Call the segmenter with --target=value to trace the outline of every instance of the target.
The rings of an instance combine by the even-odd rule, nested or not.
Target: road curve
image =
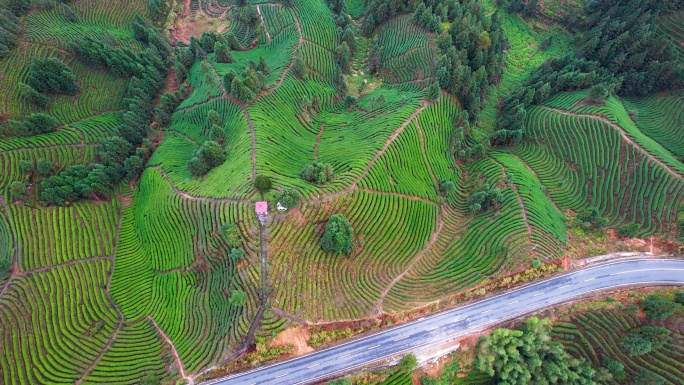
[[[628,286],[671,285],[684,285],[684,260],[662,259],[649,259],[628,260],[596,265],[531,284],[461,307],[427,317],[326,349],[276,364],[202,383],[202,385],[296,385],[316,382],[384,358],[406,353],[421,347],[472,334],[491,325],[513,319],[537,310],[566,302],[592,292]]]

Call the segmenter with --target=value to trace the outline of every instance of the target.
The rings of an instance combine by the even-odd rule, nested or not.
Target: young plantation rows
[[[567,320],[553,323],[553,338],[562,342],[568,352],[578,357],[582,357],[588,360],[594,368],[602,368],[602,357],[607,356],[622,363],[628,376],[634,375],[641,369],[651,370],[665,378],[667,384],[680,384],[684,379],[681,368],[684,363],[684,347],[682,343],[684,336],[675,329],[670,336],[670,341],[661,349],[639,356],[630,356],[625,352],[621,342],[622,337],[631,329],[647,325],[643,320],[632,314],[628,314],[623,310],[599,310],[576,315]]]
[[[531,141],[521,145],[514,151],[537,175],[544,186],[548,186],[549,195],[558,207],[579,211],[584,207],[593,206],[616,227],[623,223],[636,222],[642,226],[641,234],[666,233],[674,230],[673,223],[676,217],[682,197],[684,184],[680,176],[669,171],[651,155],[624,139],[615,128],[598,119],[566,115],[538,107],[531,110],[528,115],[528,124]]]
[[[121,110],[126,80],[115,76],[104,70],[95,69],[73,59],[67,54],[54,48],[30,43],[26,43],[13,51],[4,61],[0,62],[0,73],[4,73],[0,80],[0,87],[4,96],[0,100],[0,115],[7,115],[14,119],[20,120],[28,114],[40,112],[53,116],[61,125],[85,119],[104,112]],[[76,76],[79,89],[75,95],[56,95],[50,97],[50,105],[46,108],[37,107],[19,96],[19,82],[26,82],[29,66],[34,58],[42,59],[55,57],[65,61],[69,65]]]
[[[680,128],[684,126],[684,92],[674,92],[664,96],[660,95],[625,100],[624,102],[627,109],[635,112],[635,122],[639,130],[656,141],[675,156],[680,158],[684,156],[684,131]]]
[[[177,195],[158,170],[148,169],[143,176],[135,196],[135,206],[124,209],[116,258],[117,263],[112,276],[111,293],[127,322],[152,317],[174,344],[186,371],[195,372],[215,362],[243,340],[256,311],[260,278],[260,263],[256,256],[258,243],[251,205],[187,200]],[[228,258],[230,249],[220,233],[220,227],[225,223],[239,224],[246,256],[239,260]],[[247,293],[248,301],[242,308],[229,304],[230,291],[239,289]]]
[[[420,90],[428,83],[422,84],[418,83],[434,76],[436,58],[432,36],[412,21],[409,15],[392,19],[383,25],[378,31],[378,44],[383,48],[381,59],[383,67],[380,72],[384,82],[391,84],[405,83],[413,81],[415,85],[413,89]]]

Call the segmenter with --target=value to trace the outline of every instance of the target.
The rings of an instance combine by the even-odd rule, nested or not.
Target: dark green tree
[[[477,188],[470,196],[467,201],[467,204],[471,212],[475,213],[488,210],[490,208],[495,206],[503,201],[503,196],[500,190],[489,185],[485,184]]]
[[[670,331],[664,328],[658,327],[646,326],[630,330],[621,340],[623,346],[630,356],[642,355],[661,348],[669,341]]]
[[[26,182],[18,181],[13,181],[10,185],[9,190],[10,196],[15,200],[25,200],[28,187],[28,185]]]
[[[58,59],[53,58],[47,59],[34,59],[29,68],[29,74],[26,83],[38,92],[42,92],[73,95],[77,89],[75,76],[67,65]]]
[[[551,340],[549,319],[540,320],[532,316],[520,330],[500,329],[495,329],[491,335],[480,338],[477,347],[477,354],[474,362],[475,368],[486,373],[492,377],[493,384],[502,385],[555,384],[594,385],[594,370],[582,361],[569,356],[561,343]]]
[[[39,107],[46,108],[49,104],[49,98],[45,95],[40,93],[28,85],[23,83],[19,83],[19,90],[20,96],[35,105]]]
[[[331,180],[334,174],[333,168],[330,164],[318,162],[314,162],[310,165],[305,165],[300,174],[300,178],[310,182],[317,183],[325,183]]]
[[[269,176],[263,175],[257,175],[254,182],[254,186],[259,192],[263,194],[267,192],[272,188],[272,184],[271,179]]]
[[[307,73],[307,69],[303,59],[301,57],[297,56],[294,61],[292,67],[293,74],[299,79],[303,78],[306,74]]]
[[[351,247],[353,235],[353,229],[347,219],[341,214],[335,214],[330,217],[324,234],[321,240],[320,245],[323,250],[339,253],[349,254],[351,251]]]
[[[213,168],[225,162],[227,156],[225,151],[216,141],[205,141],[200,148],[193,153],[193,158],[187,163],[190,173],[194,176],[201,176],[205,174]]]
[[[445,179],[441,179],[439,182],[439,188],[441,193],[445,195],[451,194],[455,192],[456,188],[455,184],[451,181]]]
[[[247,294],[243,291],[239,289],[234,289],[236,290],[231,290],[231,295],[229,299],[229,302],[232,306],[241,307],[245,305],[247,298]]]
[[[299,203],[303,196],[296,190],[292,188],[284,188],[278,196],[278,202],[284,207],[288,209],[296,207]]]
[[[418,363],[417,361],[417,357],[413,353],[409,353],[401,358],[398,364],[402,371],[406,373],[412,373],[414,369],[415,369]]]
[[[680,306],[676,303],[671,301],[664,297],[657,294],[652,294],[647,296],[643,302],[642,307],[649,319],[656,320],[664,320],[673,314]]]
[[[47,176],[51,174],[54,170],[54,166],[53,163],[46,159],[42,158],[38,158],[36,162],[36,168],[38,172],[41,176]]]
[[[236,224],[232,223],[227,223],[221,226],[221,232],[228,245],[235,247],[239,246],[241,243],[241,234],[239,228]]]

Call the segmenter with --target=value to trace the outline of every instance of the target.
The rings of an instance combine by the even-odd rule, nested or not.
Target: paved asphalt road
[[[446,341],[473,333],[490,325],[512,319],[550,305],[559,304],[594,291],[632,285],[644,286],[657,284],[670,285],[684,285],[684,260],[645,259],[623,261],[594,266],[526,286],[465,306],[427,317],[346,343],[277,364],[203,383],[203,385],[213,384],[228,385],[288,385],[312,383],[383,358],[406,353],[420,347]]]

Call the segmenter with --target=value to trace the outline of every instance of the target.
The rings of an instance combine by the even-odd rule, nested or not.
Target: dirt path
[[[252,179],[256,178],[257,165],[256,160],[256,135],[254,126],[246,106],[243,105],[241,106],[249,127],[251,139],[251,147],[252,145],[251,151],[252,173]]]
[[[159,166],[155,166],[151,168],[157,169],[162,175],[164,179],[168,182],[175,193],[181,196],[186,199],[190,200],[199,201],[204,201],[214,203],[228,202],[231,203],[251,203],[251,200],[247,199],[220,198],[200,197],[191,195],[177,188],[173,182],[168,176],[164,170]]]
[[[317,151],[320,144],[321,137],[325,127],[325,123],[322,123],[318,134],[317,137],[313,152],[314,158],[315,161],[318,162],[318,156]]]
[[[123,316],[119,311],[119,321],[116,328],[110,337],[109,337],[105,346],[97,357],[93,360],[92,364],[88,366],[81,377],[74,382],[74,385],[79,385],[88,375],[91,371],[101,359],[111,346],[113,342],[116,338],[123,325]]]
[[[145,317],[151,322],[159,334],[170,347],[173,356],[179,371],[180,377],[185,380],[188,385],[194,385],[194,378],[186,375],[183,368],[181,360],[177,351],[174,344],[157,324],[155,320],[150,316]]]
[[[529,223],[525,206],[516,184],[511,182],[510,184],[512,188],[516,194],[517,198],[522,210],[522,216],[525,224],[527,228],[528,234],[532,234],[533,230]],[[503,164],[493,157],[490,158],[501,167],[503,176],[505,179],[507,174],[507,170],[504,164]],[[532,242],[531,238],[529,242]]]
[[[115,257],[112,255],[107,255],[105,256],[98,256],[82,259],[78,259],[58,264],[43,267],[28,271],[18,271],[14,274],[17,276],[26,276],[31,274],[42,273],[53,269],[72,266],[77,264],[82,263],[92,262],[104,259],[109,259],[111,260]]]
[[[411,121],[413,121],[417,115],[425,109],[431,103],[424,103],[414,111],[393,133],[388,139],[383,147],[371,160],[364,170],[352,183],[349,187],[340,191],[333,193],[319,196],[319,197],[307,200],[303,200],[302,203],[320,203],[320,202],[344,195],[358,188],[358,182],[366,176],[379,157],[383,155],[394,140],[401,134]]]
[[[259,5],[256,5],[256,9],[259,16],[261,18],[262,24],[264,27],[264,31],[266,35],[267,39],[267,43],[271,41],[271,37],[267,28],[265,21],[261,12],[260,13],[260,9]]]
[[[381,313],[383,312],[382,305],[387,294],[396,284],[400,280],[411,270],[416,263],[422,259],[425,254],[436,242],[443,228],[444,224],[442,216],[442,209],[438,209],[437,226],[430,239],[425,246],[411,261],[404,271],[392,280],[390,284],[384,289],[376,303],[376,312]]]
[[[431,164],[427,155],[424,136],[423,131],[417,119],[415,124],[417,125],[420,138],[423,155],[425,161],[427,165],[435,187],[436,191],[439,191],[439,183],[436,177]]]
[[[582,117],[596,119],[612,127],[617,130],[626,142],[631,144],[643,152],[648,157],[665,168],[670,173],[678,179],[684,179],[683,175],[677,172],[658,158],[652,154],[630,138],[622,127],[603,116],[591,114],[583,114],[546,106],[541,106],[542,108],[566,115],[578,117]]]

